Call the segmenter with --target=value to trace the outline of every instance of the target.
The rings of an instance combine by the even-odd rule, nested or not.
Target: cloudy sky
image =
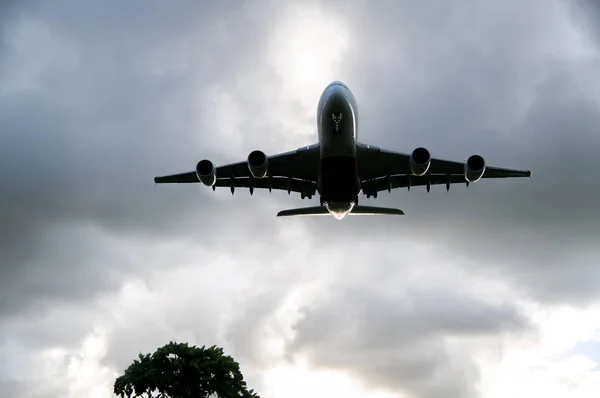
[[[0,13],[0,396],[23,398],[111,398],[113,381],[140,352],[150,352],[171,340],[221,346],[240,362],[247,382],[264,397],[321,397],[418,398],[595,397],[600,389],[600,248],[600,177],[600,8],[592,0],[419,1],[199,1],[2,1]],[[255,148],[272,154],[316,142],[315,114],[319,95],[331,80],[342,80],[352,88],[360,107],[360,141],[407,153],[423,144],[434,156],[460,160],[478,152],[493,166],[532,169],[532,179],[484,181],[465,187],[401,190],[379,196],[378,204],[403,208],[403,218],[276,219],[277,210],[308,205],[297,196],[280,193],[209,190],[198,185],[153,186],[153,176],[193,170],[197,161],[206,157],[220,164],[242,160]]]

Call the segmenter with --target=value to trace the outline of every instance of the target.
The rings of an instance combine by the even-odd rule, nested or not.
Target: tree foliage
[[[192,346],[185,343],[170,343],[157,349],[152,355],[140,353],[138,358],[126,369],[123,375],[117,378],[114,384],[114,393],[122,398],[151,398],[207,398],[212,397],[227,398],[231,397],[258,398],[253,390],[248,390],[237,362],[231,357],[224,354],[222,348],[215,346],[209,348]]]

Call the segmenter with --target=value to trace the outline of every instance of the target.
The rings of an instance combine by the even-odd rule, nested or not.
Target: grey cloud
[[[51,24],[56,38],[70,44],[78,56],[77,72],[54,70],[38,77],[42,89],[5,97],[1,109],[4,131],[1,147],[12,149],[3,158],[3,180],[11,183],[6,213],[11,227],[2,245],[14,256],[16,241],[32,249],[37,245],[19,237],[36,238],[41,220],[70,218],[89,221],[115,232],[151,236],[182,234],[199,236],[207,225],[237,225],[246,210],[236,209],[235,221],[224,220],[220,212],[206,211],[216,205],[228,212],[233,206],[208,190],[182,186],[153,188],[150,179],[157,174],[191,168],[201,156],[219,160],[230,154],[209,142],[214,133],[207,124],[185,123],[196,110],[193,105],[201,83],[190,74],[192,69],[204,78],[227,80],[236,73],[235,64],[251,62],[254,46],[235,38],[243,32],[248,42],[264,40],[264,30],[251,28],[265,22],[249,8],[231,12],[222,23],[202,24],[194,17],[200,9],[178,10],[150,6],[133,21],[124,9],[90,8],[78,5],[65,12],[56,6],[32,8],[29,15]],[[361,109],[362,140],[406,152],[423,143],[436,155],[460,159],[477,150],[493,164],[533,169],[534,177],[530,185],[520,181],[484,181],[476,189],[453,188],[449,196],[434,189],[429,199],[414,191],[409,195],[400,192],[380,201],[388,204],[402,196],[404,210],[426,228],[438,229],[439,240],[448,241],[444,225],[451,225],[459,240],[478,240],[485,225],[494,224],[497,248],[521,244],[504,236],[519,222],[533,234],[541,234],[541,229],[554,228],[560,241],[566,224],[575,241],[597,233],[593,209],[597,193],[588,194],[576,212],[564,210],[577,190],[595,188],[581,174],[571,172],[557,162],[557,158],[575,158],[571,151],[593,151],[594,145],[577,144],[594,140],[597,125],[595,107],[580,93],[557,103],[557,91],[562,94],[571,87],[568,72],[547,78],[549,88],[542,87],[537,101],[522,120],[521,102],[532,93],[528,79],[541,70],[525,56],[536,43],[525,34],[530,24],[546,27],[522,9],[517,16],[502,5],[495,20],[491,14],[480,17],[466,43],[460,26],[479,10],[463,15],[455,5],[449,19],[438,12],[408,4],[404,12],[389,12],[390,5],[363,13],[362,24],[356,24],[357,47],[364,50],[349,83],[357,93]],[[368,40],[385,43],[388,64],[378,63],[377,46],[363,46]],[[391,16],[403,18],[396,35],[384,35],[382,29],[390,28]],[[438,34],[429,37],[416,16],[438,27]],[[495,121],[516,131],[510,139],[494,129]],[[597,157],[585,156],[581,168],[593,171]],[[168,72],[153,74],[163,53]],[[219,15],[220,8],[201,9],[204,19]],[[261,126],[250,125],[247,137],[258,136]],[[571,144],[559,140],[569,126]],[[274,226],[273,214],[265,210],[265,221]],[[108,33],[102,23],[114,12]],[[356,231],[347,219],[341,227],[346,231]],[[255,196],[248,204],[260,210],[261,205]],[[455,43],[452,53],[444,49],[444,43]],[[43,89],[62,95],[41,95]],[[553,82],[565,80],[561,85],[552,90]],[[203,238],[220,239],[211,234],[201,234]],[[509,30],[511,35],[491,36]],[[270,201],[282,200],[278,192]],[[554,67],[546,62],[541,71]],[[455,222],[468,227],[457,230]],[[148,34],[133,34],[135,28]],[[399,54],[397,62],[388,54]],[[173,104],[185,104],[181,110]],[[438,40],[443,33],[447,41]],[[510,118],[503,121],[506,110]],[[582,125],[582,114],[588,121]],[[486,18],[495,23],[484,24]]]
[[[3,264],[3,277],[0,284],[0,299],[2,303],[0,307],[3,313],[17,313],[27,307],[43,312],[48,310],[51,304],[48,300],[56,300],[57,303],[74,300],[84,297],[94,298],[98,290],[102,290],[116,287],[121,283],[120,278],[106,265],[118,258],[121,266],[128,267],[127,260],[113,252],[112,256],[98,241],[94,241],[93,233],[88,239],[80,235],[88,235],[87,231],[79,229],[72,230],[61,227],[61,239],[57,239],[55,232],[50,229],[36,231],[37,257],[31,253],[26,253],[20,258],[23,262],[9,268],[7,262]],[[57,251],[56,248],[64,248],[62,239],[69,237],[77,242],[77,248]],[[27,251],[27,246],[20,249]],[[14,244],[11,248],[16,249]]]
[[[257,365],[263,365],[261,355],[261,351],[265,349],[256,343],[261,340],[261,336],[264,332],[264,327],[270,316],[278,309],[285,294],[293,285],[289,282],[284,284],[280,283],[278,288],[273,288],[265,292],[262,292],[246,299],[243,305],[244,311],[234,318],[228,327],[225,337],[227,341],[232,347],[240,358],[244,359]]]
[[[600,49],[600,30],[599,26],[600,18],[600,6],[595,0],[578,0],[570,3],[570,8],[571,14],[578,27],[584,35],[589,37],[592,43],[597,45]]]
[[[115,355],[107,360],[118,367],[124,366],[138,348],[131,345],[132,334],[141,345],[161,344],[159,339],[181,330],[190,331],[201,345],[205,341],[226,343],[236,352],[236,356],[246,360],[260,362],[260,355],[256,353],[257,341],[263,322],[281,305],[281,301],[292,288],[315,273],[314,267],[304,267],[313,253],[308,249],[314,245],[310,237],[296,244],[278,234],[270,240],[270,250],[264,250],[261,242],[234,243],[234,250],[225,251],[220,245],[199,244],[197,249],[185,242],[186,252],[178,254],[182,249],[178,246],[161,251],[156,263],[167,264],[172,260],[172,265],[161,268],[151,265],[139,279],[143,287],[142,300],[149,299],[149,304],[121,310],[118,303],[113,304],[119,319],[113,332],[115,336],[110,343],[110,351]],[[301,231],[289,230],[285,232],[299,237]],[[151,293],[148,299],[144,293]]]
[[[307,343],[302,339],[319,338],[323,334],[306,328],[313,326],[320,330],[322,325],[330,323],[334,325],[347,325],[349,321],[355,328],[356,346],[388,346],[413,343],[412,339],[418,339],[442,333],[446,335],[468,335],[491,334],[502,330],[522,327],[526,323],[525,319],[517,314],[512,306],[494,306],[478,301],[473,297],[456,292],[439,290],[444,288],[437,287],[431,291],[427,290],[406,289],[406,299],[394,298],[355,288],[350,288],[344,291],[340,298],[332,299],[325,308],[317,308],[309,312],[312,324],[303,320],[296,329],[300,336],[297,344]],[[337,340],[337,333],[333,332],[329,337]],[[346,328],[342,326],[333,328],[341,331]]]
[[[143,6],[146,11],[131,19],[133,3],[117,9],[70,3],[72,7],[20,6],[21,16],[50,27],[47,43],[66,49],[76,61],[72,69],[60,70],[49,63],[41,73],[33,77],[36,88],[6,94],[0,100],[1,149],[1,178],[5,186],[2,199],[1,259],[6,277],[1,281],[16,288],[10,294],[13,305],[27,304],[21,297],[46,297],[53,284],[44,279],[44,267],[65,282],[57,291],[66,294],[76,289],[84,295],[106,287],[94,266],[95,254],[109,253],[107,246],[84,250],[85,235],[69,241],[54,232],[70,224],[92,224],[110,231],[129,235],[142,233],[154,239],[192,230],[208,241],[222,238],[201,232],[223,219],[220,215],[199,213],[217,203],[213,192],[199,190],[197,186],[155,189],[152,182],[153,175],[192,169],[200,156],[217,157],[210,145],[199,151],[195,143],[211,138],[196,98],[204,86],[195,77],[227,80],[237,62],[251,56],[253,47],[229,38],[241,30],[260,31],[249,27],[261,23],[260,16],[243,8],[228,12],[230,20],[208,23],[220,9],[199,7],[194,9]],[[183,59],[166,59],[167,72],[153,73],[153,64],[143,65],[149,59],[159,63],[161,57],[181,57],[185,49]],[[45,254],[50,232],[61,241],[51,243],[68,251],[56,250],[58,258]],[[16,57],[35,48],[18,48],[8,55]],[[27,283],[35,292],[22,289],[23,278],[35,279]],[[242,219],[233,211],[231,223],[235,226]],[[122,259],[112,258],[122,269],[128,266]],[[214,36],[215,29],[222,29],[226,34]],[[247,40],[261,40],[248,33]]]
[[[476,396],[478,370],[467,351],[452,350],[451,344],[444,339],[450,337],[468,340],[510,332],[521,332],[529,329],[528,321],[514,306],[506,304],[489,304],[470,293],[456,291],[447,287],[432,285],[425,288],[412,288],[400,283],[394,291],[385,293],[380,289],[365,287],[361,282],[355,281],[347,288],[339,287],[333,290],[328,297],[303,310],[303,315],[294,328],[297,335],[287,348],[293,352],[308,354],[311,362],[317,366],[340,368],[355,374],[372,388],[382,388],[397,391],[406,391],[414,396]],[[393,274],[392,280],[400,281]]]

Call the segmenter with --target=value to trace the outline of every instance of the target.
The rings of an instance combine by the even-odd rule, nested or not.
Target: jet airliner
[[[320,97],[317,110],[318,142],[295,150],[268,156],[261,150],[252,151],[245,161],[219,166],[206,159],[198,161],[194,171],[154,178],[155,183],[201,183],[208,187],[229,187],[233,195],[236,188],[247,188],[251,195],[255,189],[280,190],[299,193],[302,199],[310,199],[318,193],[320,200],[320,206],[279,211],[278,216],[297,216],[330,215],[340,220],[349,215],[404,215],[403,211],[399,209],[359,205],[359,195],[376,198],[379,192],[399,188],[409,188],[424,185],[429,193],[431,185],[445,184],[447,191],[452,184],[477,182],[482,178],[530,177],[530,170],[516,170],[487,166],[483,157],[475,153],[462,162],[432,158],[429,151],[423,147],[416,148],[409,154],[396,152],[358,142],[358,108],[353,94],[346,84],[336,80],[327,86]]]

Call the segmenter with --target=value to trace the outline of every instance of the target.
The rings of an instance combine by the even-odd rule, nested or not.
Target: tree
[[[223,354],[223,349],[216,346],[210,348],[191,346],[185,343],[170,343],[157,349],[152,355],[140,353],[138,357],[114,383],[114,393],[122,398],[144,397],[153,398],[207,398],[212,397],[227,398],[231,397],[260,398],[253,390],[248,390],[238,363],[231,357]]]

